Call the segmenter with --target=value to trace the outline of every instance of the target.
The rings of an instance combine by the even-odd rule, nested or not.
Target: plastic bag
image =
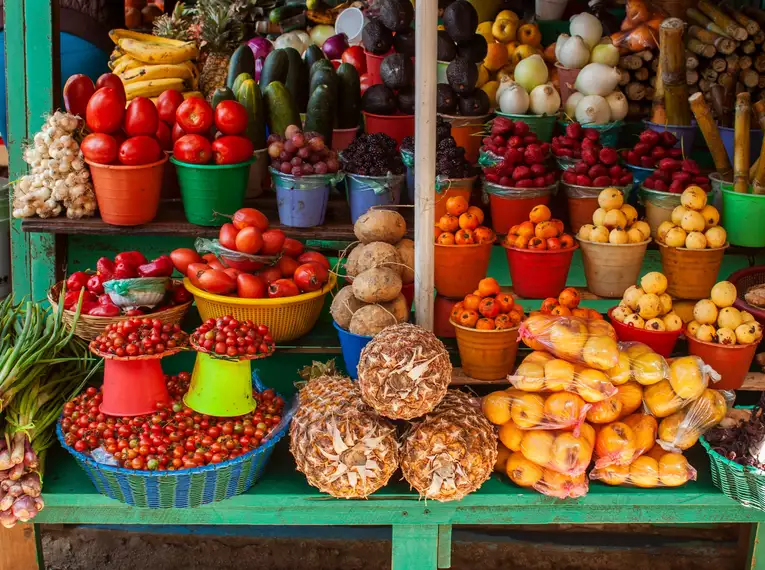
[[[482,149],[481,148],[479,152],[478,165],[481,167],[493,167],[498,165],[505,159],[501,156],[497,155],[490,151]]]
[[[629,465],[613,465],[599,469],[593,469],[588,476],[592,480],[598,480],[610,485],[624,485],[645,488],[670,487],[677,487],[697,478],[697,473],[695,469],[681,453],[664,451],[660,446],[656,445],[643,455],[638,457]]]
[[[414,168],[414,152],[402,149],[400,151],[402,161],[406,167],[410,169]]]
[[[709,380],[718,381],[720,376],[697,356],[686,356],[674,359],[669,364],[669,370],[667,378],[646,387],[644,391],[644,403],[647,410],[653,415],[659,418],[665,418],[679,411],[701,396],[708,386]]]
[[[328,185],[333,187],[343,180],[345,174],[341,171],[334,173],[297,176],[283,173],[273,168],[269,168],[272,180],[275,186],[294,190],[314,190]]]
[[[280,256],[270,256],[249,254],[228,249],[220,244],[218,240],[201,238],[196,238],[194,245],[198,253],[202,254],[211,253],[220,259],[223,264],[243,272],[252,272],[262,269],[267,266],[276,264]]]
[[[545,197],[553,195],[557,192],[558,182],[546,187],[538,188],[515,188],[503,186],[490,182],[484,179],[483,186],[483,191],[485,195],[492,195],[504,198],[517,199],[525,199]]]
[[[568,184],[561,181],[561,185],[567,198],[572,198],[576,199],[585,198],[596,198],[602,192],[603,188],[597,188]],[[632,184],[627,186],[611,186],[611,188],[617,188],[623,193],[625,204],[632,189]]]
[[[658,425],[655,418],[646,414],[637,413],[629,416],[620,421],[616,421],[604,426],[597,431],[594,453],[596,469],[604,468],[613,465],[628,465],[651,449],[655,444]]]
[[[390,194],[394,196],[399,195],[400,189],[405,182],[406,174],[395,174],[388,172],[387,176],[366,176],[348,173],[346,176],[357,184],[357,191],[364,191],[363,185],[371,190],[377,195]],[[347,192],[351,192],[348,183],[346,187]]]
[[[120,308],[127,309],[141,307],[147,307],[152,308],[160,304],[164,299],[170,284],[170,277],[148,277],[144,278],[136,278],[111,280],[103,283],[104,292],[108,294],[113,303]]]
[[[522,430],[573,430],[577,434],[589,408],[589,404],[576,394],[563,392],[545,394],[533,393],[528,393],[512,388],[507,390],[492,392],[483,399],[482,406],[484,414],[489,421],[496,425],[504,426],[509,423]]]
[[[568,476],[546,468],[534,463],[518,452],[512,452],[506,461],[505,472],[512,482],[521,487],[531,488],[545,495],[561,499],[570,498],[577,498],[585,495],[588,491],[588,482],[585,472],[575,476]]]
[[[581,424],[579,437],[570,431],[552,430],[539,430],[525,431],[519,445],[519,450],[527,459],[536,464],[556,472],[571,476],[578,476],[585,472],[591,460],[595,442],[595,430],[586,422]]]
[[[677,452],[691,448],[704,433],[721,422],[725,417],[729,406],[732,406],[736,393],[706,389],[699,398],[685,408],[664,418],[659,425],[657,442],[664,450]]]

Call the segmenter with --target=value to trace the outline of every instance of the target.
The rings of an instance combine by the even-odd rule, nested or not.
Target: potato
[[[376,267],[365,271],[356,276],[352,285],[354,295],[357,299],[367,303],[379,303],[392,301],[401,293],[402,281],[398,273],[392,269]]]
[[[406,232],[406,223],[403,217],[397,212],[390,210],[375,209],[368,211],[357,219],[354,225],[354,233],[358,240],[365,244],[379,241],[394,244],[398,243],[404,236]]]
[[[366,305],[355,312],[350,324],[349,331],[354,334],[365,336],[374,336],[385,328],[392,325],[396,324],[395,318],[380,305]]]
[[[402,263],[405,267],[402,268],[402,282],[405,284],[413,283],[414,279],[415,254],[414,241],[410,239],[403,239],[395,246],[397,250]]]
[[[394,315],[398,323],[409,321],[411,306],[407,303],[403,294],[399,294],[393,301],[379,305]]]
[[[337,324],[343,329],[348,330],[350,325],[353,314],[366,304],[360,301],[354,296],[352,286],[348,285],[341,289],[333,299],[330,309],[330,313]]]
[[[354,277],[360,273],[358,269],[358,260],[366,246],[362,244],[358,244],[349,254],[346,259],[345,265],[346,275]]]
[[[375,242],[363,246],[363,251],[356,259],[356,270],[358,274],[375,267],[387,267],[401,274],[404,268],[397,250],[395,246],[384,242]]]

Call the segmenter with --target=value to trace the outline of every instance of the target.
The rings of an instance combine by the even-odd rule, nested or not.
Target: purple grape
[[[290,174],[292,170],[292,165],[288,162],[282,162],[280,167],[280,171],[284,174]]]
[[[314,164],[313,169],[314,173],[317,174],[326,174],[328,171],[328,167],[326,163],[321,161]]]

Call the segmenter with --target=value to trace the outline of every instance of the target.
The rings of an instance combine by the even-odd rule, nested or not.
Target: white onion
[[[549,73],[546,65],[542,57],[538,53],[531,56],[520,61],[516,66],[514,73],[514,77],[516,82],[529,92],[537,86],[548,82]]]
[[[526,114],[530,105],[529,95],[523,87],[516,83],[511,83],[502,93],[498,102],[500,109],[503,113],[514,114]]]
[[[577,122],[581,124],[604,124],[609,122],[610,116],[610,107],[603,97],[595,95],[591,95],[583,97],[576,107],[575,117]]]
[[[616,68],[599,63],[589,63],[579,73],[575,82],[575,89],[586,96],[591,95],[599,95],[604,97],[613,91],[621,78],[621,74]]]
[[[610,109],[610,121],[615,121],[624,119],[626,117],[628,110],[628,103],[626,98],[622,92],[617,90],[606,96],[606,101]]]
[[[548,83],[535,87],[529,95],[530,102],[529,107],[530,113],[536,115],[553,115],[557,113],[560,107],[561,101],[560,95],[551,83]]]
[[[575,35],[565,42],[564,46],[560,51],[560,55],[557,60],[565,67],[571,69],[581,69],[587,64],[590,58],[590,49],[581,36]]]
[[[555,52],[556,60],[560,62],[560,52],[565,44],[571,37],[569,34],[560,34],[557,39],[555,45]]]
[[[564,113],[568,116],[569,120],[574,120],[576,113],[576,106],[581,100],[585,96],[581,93],[577,92],[572,92],[569,96],[564,106]]]
[[[499,105],[499,100],[501,95],[506,89],[512,85],[515,85],[515,83],[511,78],[506,77],[501,80],[495,96],[495,103]]]
[[[590,49],[599,43],[603,30],[601,22],[593,15],[585,12],[573,16],[570,21],[570,34],[573,36],[577,35],[581,36]]]
[[[590,61],[596,63],[601,63],[610,66],[616,66],[619,61],[619,50],[612,43],[600,43],[593,48],[591,54]]]

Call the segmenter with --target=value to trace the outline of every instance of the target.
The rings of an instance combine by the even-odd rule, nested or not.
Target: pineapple
[[[178,2],[175,7],[171,15],[163,14],[154,20],[153,27],[153,34],[161,37],[186,41],[191,40],[191,32],[192,20],[190,12],[182,2]]]
[[[411,419],[419,417],[433,410],[445,395],[451,379],[452,368],[448,353],[442,342],[430,331],[409,323],[400,323],[386,328],[373,338],[362,351],[358,367],[358,382],[363,400],[380,414],[391,419]]]
[[[393,425],[375,414],[361,399],[357,385],[335,373],[333,363],[328,365],[314,364],[309,373],[312,377],[299,393],[299,407],[292,420],[290,428],[290,450],[295,459],[298,470],[305,474],[309,484],[337,498],[365,498],[386,484],[398,466],[398,445]]]
[[[491,476],[498,454],[497,440],[493,427],[483,415],[479,403],[465,393],[455,390],[450,390],[433,412],[427,415],[425,419],[415,424],[404,440],[401,452],[401,466],[404,477],[422,498],[440,501],[461,500],[464,496],[475,491]]]
[[[244,35],[244,27],[242,23],[242,12],[246,10],[247,3],[242,0],[236,0],[232,2],[225,0],[200,0],[197,4],[197,22],[199,26],[199,39],[201,43],[201,48],[205,57],[201,69],[200,75],[201,89],[208,101],[211,101],[212,95],[216,89],[225,85],[229,61],[233,52],[242,42]]]

